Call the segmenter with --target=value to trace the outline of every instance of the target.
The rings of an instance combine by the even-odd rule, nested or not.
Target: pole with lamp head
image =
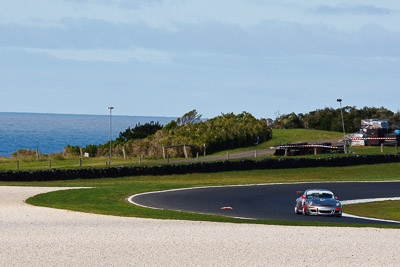
[[[338,98],[340,99],[336,99],[338,100],[336,101],[340,103],[341,114],[342,124],[343,130],[344,140],[343,138],[344,144],[344,151],[345,155],[347,153],[347,149],[346,147],[347,143],[345,137],[345,127],[344,123],[343,110],[341,102],[342,102],[342,99]]]
[[[111,106],[106,107],[110,110],[110,125],[109,142],[109,146],[110,144],[109,151],[109,165],[111,165],[112,151],[112,110],[115,108]]]

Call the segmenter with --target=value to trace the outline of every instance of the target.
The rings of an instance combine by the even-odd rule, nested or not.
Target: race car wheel
[[[297,204],[295,204],[294,211],[296,215],[300,214],[299,210],[298,209]]]
[[[303,206],[303,215],[305,215],[306,217],[307,214],[305,206]]]

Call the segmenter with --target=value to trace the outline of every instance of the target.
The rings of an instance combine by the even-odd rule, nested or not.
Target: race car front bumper
[[[308,214],[311,215],[337,215],[341,214],[342,210],[341,207],[335,207],[317,206],[312,206],[308,207]]]

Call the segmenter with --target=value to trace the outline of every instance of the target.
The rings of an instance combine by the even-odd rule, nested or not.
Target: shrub
[[[158,122],[151,121],[150,123],[145,123],[144,125],[138,124],[132,129],[130,127],[123,132],[120,133],[118,139],[117,137],[117,141],[124,142],[131,140],[140,139],[142,139],[154,134],[159,130],[160,130],[164,127]]]
[[[98,150],[98,146],[91,144],[92,145],[88,145],[83,149],[83,153],[90,153],[88,154],[92,157],[95,157],[97,154]]]
[[[79,146],[75,146],[67,145],[64,149],[62,153],[63,156],[80,156],[80,148]]]
[[[63,153],[56,153],[49,155],[49,158],[53,160],[63,160],[66,158],[61,154]]]
[[[24,161],[32,161],[37,160],[37,155],[36,150],[25,149],[21,149],[12,153],[12,158],[15,158]]]
[[[0,163],[8,163],[9,161],[9,159],[5,157],[0,156]]]

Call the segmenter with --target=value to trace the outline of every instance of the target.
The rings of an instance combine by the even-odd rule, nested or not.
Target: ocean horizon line
[[[38,112],[14,112],[0,111],[0,114],[13,114],[40,115],[53,115],[72,116],[109,116],[109,113],[101,114],[94,114],[74,113],[54,113],[48,112],[44,113]],[[166,116],[146,115],[126,115],[114,114],[113,112],[112,116],[115,117],[126,117],[145,118],[158,118],[175,119],[179,117],[175,116]]]

